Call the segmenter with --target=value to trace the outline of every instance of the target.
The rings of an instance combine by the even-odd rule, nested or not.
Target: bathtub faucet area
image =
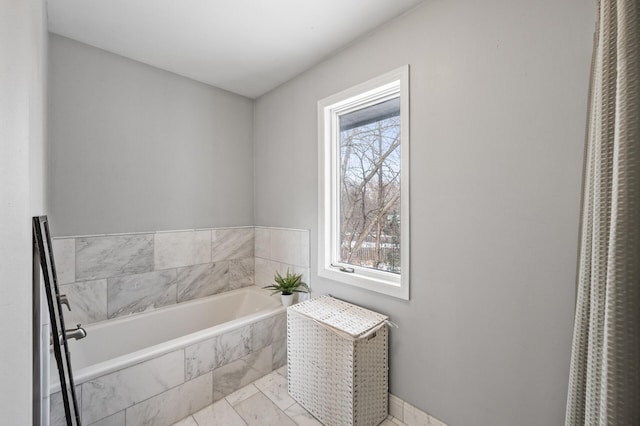
[[[86,337],[87,333],[85,329],[80,325],[82,324],[77,324],[77,327],[74,329],[65,329],[65,336],[68,342],[71,339],[80,340]],[[58,339],[61,345],[63,341],[62,338],[62,334],[58,335]],[[49,343],[53,347],[53,335],[51,335]]]
[[[87,335],[86,329],[82,328],[81,324],[77,324],[77,328],[73,329],[69,329],[65,330],[65,335],[67,339],[67,340],[72,339],[79,340],[85,338]]]

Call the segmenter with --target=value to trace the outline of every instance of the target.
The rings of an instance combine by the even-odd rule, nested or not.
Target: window
[[[404,299],[409,299],[409,156],[408,65],[394,71],[319,101],[318,110],[320,160],[319,193],[319,276]]]

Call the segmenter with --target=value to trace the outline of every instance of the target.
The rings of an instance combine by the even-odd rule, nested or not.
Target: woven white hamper
[[[293,398],[326,426],[377,426],[388,417],[388,341],[387,316],[326,296],[321,296],[287,308],[287,335],[288,391]]]

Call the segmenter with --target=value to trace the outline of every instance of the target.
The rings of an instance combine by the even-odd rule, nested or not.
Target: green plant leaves
[[[274,277],[275,284],[273,284],[263,287],[265,289],[272,290],[274,295],[276,293],[290,294],[298,292],[299,293],[308,293],[309,289],[308,285],[302,281],[302,274],[291,273],[288,268],[286,274],[284,277],[276,270]]]

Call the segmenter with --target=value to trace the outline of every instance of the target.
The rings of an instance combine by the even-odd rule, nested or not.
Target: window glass
[[[347,264],[395,273],[401,273],[400,255],[400,189],[401,181],[400,98],[396,97],[389,100],[339,116],[340,126],[340,243],[339,262]]]
[[[346,284],[408,300],[409,296],[409,124],[409,66],[405,66],[318,101],[319,172],[318,249],[318,276]]]

